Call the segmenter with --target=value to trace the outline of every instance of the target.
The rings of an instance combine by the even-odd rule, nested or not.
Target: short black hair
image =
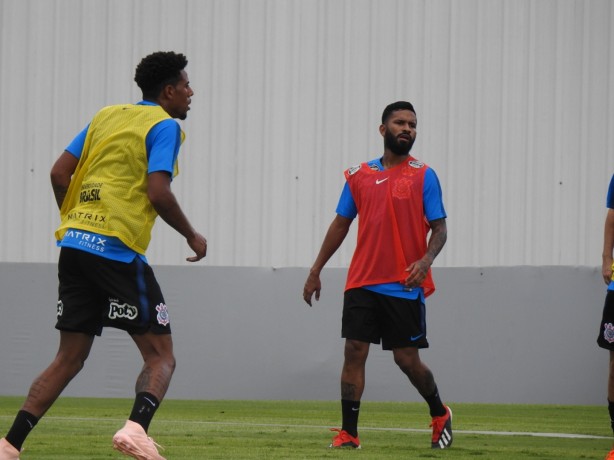
[[[388,118],[394,111],[403,110],[408,110],[416,114],[416,112],[413,106],[410,102],[402,101],[398,101],[388,105],[384,110],[382,114],[382,124],[385,124]]]
[[[183,54],[170,51],[167,52],[159,51],[151,54],[143,58],[136,68],[134,80],[142,91],[144,99],[156,99],[160,94],[163,88],[169,84],[176,85],[181,78],[181,71],[184,70],[188,63],[187,59]]]

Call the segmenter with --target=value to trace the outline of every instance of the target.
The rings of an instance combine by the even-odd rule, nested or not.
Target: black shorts
[[[428,348],[426,329],[425,307],[420,299],[412,300],[384,295],[363,288],[356,288],[345,291],[342,322],[342,338],[358,340],[375,344],[381,343],[384,350],[407,347]]]
[[[112,327],[125,330],[131,334],[140,334],[150,331],[156,334],[171,334],[168,311],[158,283],[150,266],[137,257],[130,263],[118,262],[72,248],[61,248],[58,267],[59,289],[56,329],[77,332],[100,336],[103,327]]]
[[[597,340],[598,345],[603,348],[614,351],[614,291],[608,290],[607,292],[603,309],[602,317],[599,334]]]

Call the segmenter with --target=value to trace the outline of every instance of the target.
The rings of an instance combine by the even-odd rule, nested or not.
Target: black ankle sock
[[[5,438],[5,439],[19,451],[21,451],[22,446],[26,438],[35,426],[39,419],[33,415],[21,409],[17,414],[17,415],[10,429]]]
[[[145,392],[137,393],[132,411],[130,415],[129,420],[139,424],[144,428],[145,432],[147,432],[152,419],[160,404],[157,398],[152,394]]]
[[[355,437],[358,435],[357,428],[360,405],[360,401],[345,400],[343,399],[341,400],[342,408],[342,429],[349,433],[350,435]]]
[[[434,393],[428,396],[423,396],[427,403],[428,404],[431,417],[435,417],[442,416],[446,414],[446,410],[440,398],[437,387],[436,386]]]

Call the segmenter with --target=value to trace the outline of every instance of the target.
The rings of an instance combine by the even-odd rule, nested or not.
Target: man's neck
[[[408,160],[410,156],[409,153],[405,155],[400,156],[393,153],[387,150],[386,149],[381,159],[381,162],[384,168],[384,169],[388,169],[398,165]]]

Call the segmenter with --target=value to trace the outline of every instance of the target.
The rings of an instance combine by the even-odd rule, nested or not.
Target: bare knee
[[[366,361],[368,355],[369,349],[369,344],[367,343],[354,340],[346,340],[345,344],[344,353],[345,363],[353,365],[363,365]]]
[[[175,364],[175,360],[173,350],[173,344],[171,335],[156,335],[151,333],[147,333],[142,335],[133,335],[132,338],[137,346],[145,362],[157,363],[161,365],[165,365],[174,368]]]
[[[165,367],[169,372],[170,374],[174,373],[174,372],[176,368],[176,360],[175,355],[171,354],[169,356],[165,356],[163,359],[163,363],[161,365]]]
[[[407,375],[410,376],[417,373],[421,371],[423,367],[423,364],[421,360],[417,349],[411,348],[406,348],[402,349],[397,349],[393,350],[393,355],[395,364]]]
[[[66,370],[70,374],[75,375],[81,371],[84,367],[87,356],[83,357],[73,356],[68,356],[58,353],[53,363],[55,367]]]
[[[143,355],[144,363],[145,367],[149,367],[155,369],[160,369],[167,373],[172,374],[176,367],[176,359],[172,351],[158,352],[157,350],[156,352],[148,353]]]
[[[93,341],[93,337],[76,333],[71,333],[61,332],[60,346],[52,364],[56,369],[61,369],[70,374],[75,375],[82,369],[89,355]]]
[[[423,396],[432,394],[436,387],[435,381],[432,373],[425,363],[421,361],[418,350],[413,348],[402,349],[394,350],[394,360],[401,370],[409,379],[414,386]]]

